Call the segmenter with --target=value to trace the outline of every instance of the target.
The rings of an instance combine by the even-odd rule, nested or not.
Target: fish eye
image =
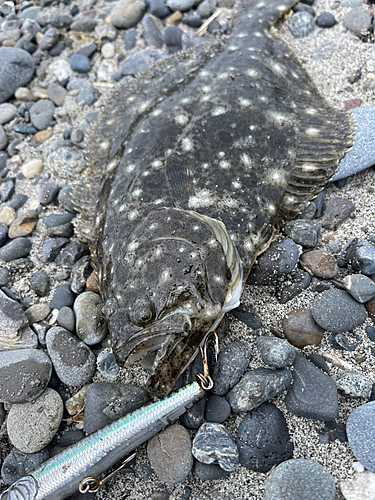
[[[144,326],[154,319],[154,310],[152,302],[146,299],[140,299],[142,300],[137,299],[134,303],[132,307],[132,311],[130,313],[130,318],[133,324],[140,326]]]

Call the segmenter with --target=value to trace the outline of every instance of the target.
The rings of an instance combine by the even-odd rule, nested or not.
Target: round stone
[[[7,429],[9,438],[12,444],[19,450],[25,453],[34,453],[39,451],[47,445],[53,438],[56,433],[61,421],[63,414],[63,402],[59,394],[52,389],[47,388],[37,399],[30,403],[20,404],[16,404],[12,406],[9,412],[7,423]]]
[[[48,306],[52,309],[60,309],[65,306],[68,307],[72,307],[75,299],[75,294],[73,293],[69,284],[64,284],[56,287],[54,291],[53,297]]]
[[[189,10],[194,6],[195,2],[194,0],[167,0],[167,6],[173,11],[178,11],[183,12]]]
[[[339,372],[335,377],[336,382],[338,390],[343,391],[346,396],[353,397],[358,397],[366,399],[369,399],[371,394],[372,384],[371,380],[368,379],[368,376],[363,373],[356,371],[348,370]]]
[[[27,236],[32,233],[37,223],[38,218],[35,210],[29,210],[28,212],[24,213],[24,215],[14,220],[10,226],[8,234],[9,238],[13,239],[15,238]]]
[[[281,368],[285,368],[293,363],[295,356],[295,351],[291,345],[286,340],[273,337],[258,337],[256,340],[256,345],[260,353],[263,363],[278,369]]]
[[[361,33],[366,33],[369,29],[371,25],[371,17],[369,13],[364,7],[359,7],[352,10],[344,17],[342,22],[345,28],[347,29],[357,36],[361,36]]]
[[[87,73],[90,71],[91,67],[89,58],[86,55],[75,53],[70,56],[69,61],[71,68],[75,71],[79,73]]]
[[[101,312],[103,305],[100,295],[90,292],[84,292],[77,297],[74,303],[74,310],[76,317],[76,330],[78,337],[88,345],[93,345],[99,343],[107,335],[107,324],[102,316]]]
[[[0,104],[0,125],[2,125],[9,122],[10,121],[16,116],[17,112],[17,107],[10,103],[2,103],[4,104]]]
[[[74,312],[71,308],[64,306],[59,311],[57,319],[58,325],[72,333],[76,332],[75,331],[75,316]]]
[[[360,461],[365,468],[375,473],[375,401],[371,401],[356,408],[349,416],[346,429],[349,445],[356,459]]]
[[[55,110],[55,105],[49,100],[45,99],[41,99],[33,105],[30,109],[29,114],[30,112],[30,119],[34,127],[38,130],[43,130],[47,128],[50,124],[53,118]]]
[[[5,483],[10,485],[33,471],[49,458],[49,453],[47,449],[44,449],[38,452],[29,454],[23,453],[16,449],[14,449],[4,460],[1,470],[1,476]]]
[[[335,483],[333,478],[329,471],[321,465],[311,460],[299,459],[292,459],[284,462],[277,466],[270,474],[266,483],[264,500],[334,500],[335,496]]]
[[[8,47],[0,47],[0,103],[7,101],[19,87],[27,85],[33,76],[35,68],[35,62],[32,56],[26,51],[20,48]]]
[[[311,310],[302,308],[289,312],[284,318],[282,324],[284,334],[288,341],[294,346],[301,349],[309,345],[319,345],[323,339],[324,329],[319,326],[314,320]]]
[[[210,394],[207,399],[205,413],[205,417],[207,422],[223,423],[228,419],[231,413],[230,406],[226,399],[221,397],[214,394]]]
[[[24,176],[29,179],[32,179],[39,175],[43,168],[43,164],[42,160],[38,159],[34,159],[27,162],[23,164],[22,169],[21,169]]]
[[[317,17],[316,21],[315,21],[317,26],[323,28],[328,28],[333,26],[336,24],[336,20],[334,16],[331,13],[327,12],[323,12],[322,14]]]
[[[307,12],[300,11],[296,13],[289,19],[288,26],[289,29],[294,38],[302,38],[306,37],[311,34],[314,30],[314,19],[312,15]]]
[[[113,44],[109,42],[105,43],[104,43],[101,49],[101,53],[104,58],[106,59],[110,59],[114,57],[115,53],[115,49]]]
[[[110,15],[110,19],[112,24],[115,28],[124,29],[128,29],[138,24],[141,19],[144,12],[146,8],[146,3],[142,0],[120,0],[116,5],[112,11]]]
[[[10,226],[13,221],[15,220],[16,216],[16,212],[14,208],[10,206],[6,206],[1,209],[0,210],[0,223],[2,223],[8,226]]]

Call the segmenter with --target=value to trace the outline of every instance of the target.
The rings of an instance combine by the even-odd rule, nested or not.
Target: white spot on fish
[[[202,168],[204,169],[208,169],[209,168],[209,164],[208,163],[204,163],[203,165],[202,163]]]
[[[258,32],[254,32],[253,35],[254,36],[258,38],[262,38],[264,35],[264,33]]]
[[[222,72],[224,73],[220,73],[217,78],[220,80],[223,80],[228,78],[229,76],[230,75],[226,72]]]
[[[313,172],[317,170],[320,167],[314,163],[306,163],[302,165],[302,170],[306,172]]]
[[[240,47],[232,44],[228,46],[228,52],[229,54],[235,51],[239,50]]]
[[[109,142],[105,141],[101,143],[100,146],[101,149],[105,149],[109,148],[110,144]]]
[[[118,212],[120,212],[120,213],[124,211],[127,207],[126,204],[124,204],[119,207]]]
[[[228,169],[230,167],[230,163],[227,161],[221,161],[219,164],[222,169]]]
[[[204,69],[199,72],[199,76],[202,78],[206,78],[210,76],[210,73],[206,70]]]
[[[251,105],[251,100],[250,100],[246,98],[238,98],[238,100],[239,104],[243,107],[247,107]]]
[[[138,259],[136,262],[136,264],[139,268],[140,267],[143,265],[143,261],[142,259]]]
[[[188,117],[186,115],[180,114],[175,117],[175,122],[180,125],[184,125],[188,123]]]
[[[259,78],[260,76],[259,72],[256,69],[252,68],[251,68],[246,71],[247,76],[251,77],[252,78]]]
[[[186,137],[182,139],[182,149],[187,152],[192,150],[193,148],[193,141],[189,138]]]
[[[261,95],[259,97],[258,95],[258,100],[263,103],[268,103],[269,99],[265,96]]]
[[[156,109],[152,111],[151,114],[154,117],[156,117],[160,115],[161,113],[162,115],[162,110],[160,109]]]
[[[149,176],[150,174],[150,172],[146,170],[142,172],[142,176],[145,177]]]
[[[142,113],[146,111],[150,106],[152,102],[150,99],[149,101],[147,101],[143,102],[139,109],[138,108],[139,113]]]
[[[130,173],[134,171],[136,167],[136,165],[132,164],[131,164],[127,166],[126,169],[127,172]]]
[[[240,157],[245,166],[250,167],[252,163],[251,159],[248,155],[244,153],[244,154],[240,155],[242,156]]]
[[[196,231],[197,231],[201,228],[200,227],[199,225],[195,225],[194,227],[193,225],[193,230]]]
[[[209,86],[203,86],[201,90],[202,90],[202,92],[206,93],[206,94],[210,92],[211,91],[211,87]]]
[[[271,60],[270,64],[270,68],[272,72],[276,74],[276,75],[283,76],[285,75],[285,67],[279,63]]]
[[[242,186],[241,182],[237,181],[232,181],[232,187],[235,189],[240,189]]]
[[[223,158],[225,156],[225,152],[222,151],[218,153],[219,158]]]
[[[130,213],[129,211],[128,218],[130,220],[135,220],[137,218],[138,214],[138,212],[136,211],[131,211]]]
[[[162,162],[159,160],[155,160],[151,163],[152,167],[153,167],[157,168],[162,166]]]
[[[143,192],[143,190],[139,188],[138,188],[134,190],[132,194],[135,197],[139,197]]]
[[[211,112],[212,116],[218,116],[222,115],[226,113],[226,110],[224,106],[216,106]]]
[[[156,205],[159,205],[163,203],[164,203],[164,199],[157,199],[156,201],[155,199],[153,203]]]
[[[189,104],[191,100],[189,97],[184,97],[186,98],[181,99],[180,103],[184,105]]]
[[[157,257],[161,256],[162,254],[162,250],[159,248],[157,248],[154,252],[154,256]]]
[[[238,38],[246,38],[248,37],[248,33],[244,32],[241,32],[235,36]]]
[[[138,248],[139,244],[138,242],[132,242],[128,245],[127,249],[129,252],[133,252],[134,251]]]
[[[318,136],[320,132],[320,130],[316,128],[311,127],[311,128],[306,129],[305,132],[308,135],[314,136]]]

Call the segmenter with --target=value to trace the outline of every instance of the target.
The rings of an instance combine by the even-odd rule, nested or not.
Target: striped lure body
[[[87,477],[92,476],[97,477],[110,468],[120,459],[168,425],[172,421],[178,418],[189,407],[204,395],[204,391],[197,382],[193,382],[164,399],[148,405],[137,410],[88,436],[44,463],[30,475],[23,477],[2,493],[0,500],[61,500],[73,494],[78,488],[81,481]]]

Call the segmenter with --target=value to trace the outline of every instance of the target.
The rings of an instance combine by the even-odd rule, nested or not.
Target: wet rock
[[[12,207],[16,211],[24,205],[28,199],[29,198],[25,195],[20,193],[16,193],[12,198],[8,204],[8,206]]]
[[[141,19],[144,12],[146,8],[146,3],[142,0],[120,0],[116,5],[112,11],[110,17],[112,25],[116,28],[124,29],[128,29],[138,24]]]
[[[349,244],[346,248],[346,253],[345,258],[355,271],[359,271],[366,275],[371,275],[375,274],[375,247],[370,243],[366,240],[358,238],[354,238]]]
[[[275,466],[293,457],[293,445],[290,439],[286,421],[281,411],[273,403],[263,403],[262,405],[246,414],[239,427],[236,442],[239,452],[239,460],[242,465],[251,470],[264,473],[269,471]]]
[[[65,306],[68,307],[72,307],[75,299],[75,295],[68,284],[64,284],[56,287],[54,291],[53,297],[48,306],[52,309],[60,309]]]
[[[64,213],[62,214],[53,214],[45,216],[43,220],[45,224],[48,228],[55,227],[66,224],[67,223],[71,221],[75,216],[75,214],[71,213]]]
[[[349,416],[346,427],[349,445],[352,452],[356,459],[360,461],[365,468],[375,473],[375,400],[355,408]]]
[[[371,279],[366,276],[359,274],[353,274],[345,277],[343,281],[344,286],[346,287],[348,291],[357,302],[363,303],[368,301],[375,296],[375,283]]]
[[[306,37],[311,34],[314,30],[314,18],[307,12],[300,11],[296,13],[290,18],[288,23],[288,27],[291,33],[294,38],[302,38]]]
[[[10,403],[25,403],[35,400],[45,389],[50,379],[52,371],[52,364],[48,356],[41,351],[36,349],[18,349],[20,350],[4,351],[0,351],[0,401]]]
[[[15,190],[15,186],[13,181],[11,180],[7,180],[1,184],[0,187],[0,195],[1,201],[5,202],[9,200],[13,195]]]
[[[256,340],[256,346],[259,351],[261,358],[264,363],[277,369],[289,367],[293,363],[295,356],[295,351],[291,345],[286,340],[273,337],[258,337]]]
[[[300,265],[306,270],[318,278],[325,279],[329,279],[333,278],[338,275],[339,270],[335,258],[330,254],[321,250],[313,250],[302,254],[300,258]]]
[[[25,453],[34,453],[39,451],[47,445],[52,439],[56,433],[61,421],[63,414],[63,402],[59,394],[52,389],[47,388],[37,399],[30,403],[18,404],[14,404],[10,409],[7,422],[7,429],[9,438],[12,444],[19,450]]]
[[[343,391],[346,396],[353,397],[358,397],[366,399],[369,399],[371,394],[372,384],[371,382],[365,374],[357,371],[347,370],[339,373],[335,376],[335,380],[337,385],[338,390]]]
[[[107,324],[101,313],[103,303],[100,295],[90,292],[84,292],[77,297],[74,303],[74,310],[76,317],[76,330],[78,337],[88,345],[93,345],[99,343],[107,335]]]
[[[309,220],[298,219],[298,220],[288,222],[285,226],[284,230],[286,235],[290,237],[295,243],[307,247],[314,248],[317,244],[318,234],[320,227],[317,223]]]
[[[167,0],[167,6],[173,11],[178,11],[183,12],[191,9],[194,5],[194,0]]]
[[[223,469],[227,471],[233,471],[238,464],[239,456],[237,448],[230,433],[223,425],[214,423],[205,423],[199,429],[193,441],[192,452],[193,456],[202,463],[209,464],[216,463]]]
[[[250,344],[243,341],[230,343],[227,347],[220,351],[212,376],[214,382],[214,386],[212,392],[217,395],[222,396],[226,394],[230,389],[236,385],[247,368],[252,357]]]
[[[44,449],[38,452],[29,454],[23,453],[16,449],[14,449],[4,460],[1,470],[1,476],[6,484],[11,485],[19,479],[34,471],[38,467],[49,458],[49,453],[47,449]]]
[[[311,460],[299,459],[293,459],[284,462],[276,467],[269,476],[266,482],[264,500],[334,500],[335,496],[335,482],[328,470],[318,463]]]
[[[170,484],[175,484],[184,481],[191,471],[193,464],[193,457],[191,453],[191,441],[187,430],[180,425],[176,424],[167,428],[151,439],[147,445],[147,453],[152,467],[160,480]]]
[[[30,119],[34,127],[38,130],[43,130],[47,128],[50,124],[53,118],[55,110],[55,105],[49,100],[45,99],[41,99],[33,105],[30,109]]]
[[[48,205],[52,203],[56,197],[59,191],[59,185],[52,181],[48,181],[48,182],[43,183],[40,189],[38,196],[39,202],[44,205]]]
[[[226,398],[230,405],[233,412],[238,413],[244,411],[249,411],[274,398],[289,386],[292,382],[292,375],[290,371],[286,370],[275,370],[264,368],[255,368],[257,369],[248,370],[241,379],[227,395]]]
[[[7,101],[14,93],[18,88],[27,85],[33,76],[35,68],[35,62],[32,56],[26,51],[20,48],[8,47],[0,47],[0,103]]]
[[[240,321],[241,321],[249,327],[254,330],[260,329],[262,326],[262,320],[254,309],[241,303],[238,307],[230,311],[231,314]]]
[[[330,421],[337,417],[338,413],[338,398],[336,384],[331,378],[316,367],[302,356],[297,354],[293,363],[293,383],[288,392],[285,398],[285,404],[287,409],[293,414],[318,420]]]
[[[144,29],[144,37],[147,45],[152,47],[161,48],[163,44],[162,34],[160,30],[153,20],[149,15],[145,15],[142,20],[142,25]]]
[[[30,210],[23,215],[23,216],[18,218],[13,221],[9,228],[8,237],[13,239],[30,235],[34,229],[37,223],[38,218],[35,210]]]
[[[319,326],[315,321],[312,314],[312,310],[302,308],[301,309],[297,309],[287,314],[283,320],[282,325],[284,334],[288,341],[294,346],[301,349],[309,345],[319,345],[323,339],[324,329]]]
[[[185,428],[190,429],[197,429],[203,424],[206,402],[206,398],[204,397],[188,409],[187,409],[185,413],[180,416],[179,421]]]
[[[31,242],[27,238],[23,237],[19,237],[12,240],[0,249],[0,259],[4,260],[4,261],[8,262],[28,256],[30,252],[31,248]]]
[[[36,336],[28,326],[28,321],[19,303],[11,299],[2,291],[0,291],[0,351],[4,351],[16,349],[34,349],[37,345],[37,340]]]
[[[312,307],[312,314],[314,319],[324,330],[328,330],[334,333],[342,333],[351,330],[365,321],[367,316],[365,307],[354,300],[347,292],[342,290],[332,289],[324,292],[314,300]]]
[[[67,331],[60,327],[53,327],[48,330],[46,337],[46,342],[48,353],[51,359],[57,375],[62,382],[71,386],[79,386],[88,382],[92,377],[95,371],[95,356],[88,346]]]
[[[354,212],[355,206],[351,200],[338,197],[327,202],[326,209],[324,215],[320,220],[320,224],[323,228],[333,230],[337,229],[344,221],[348,219],[350,215]]]
[[[222,424],[224,422],[228,419],[231,413],[230,405],[225,399],[214,394],[210,394],[207,399],[205,413],[205,418],[207,422],[213,422]]]

